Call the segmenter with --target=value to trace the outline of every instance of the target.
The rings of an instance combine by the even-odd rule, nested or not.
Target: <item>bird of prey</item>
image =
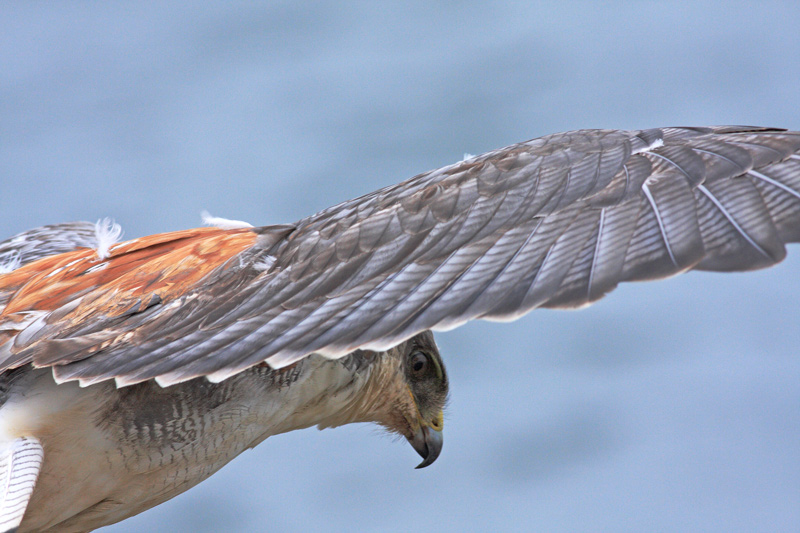
[[[784,259],[786,243],[800,241],[800,134],[768,127],[656,128],[642,131],[584,130],[546,136],[476,156],[340,204],[289,225],[254,227],[242,222],[212,219],[214,226],[119,241],[119,227],[107,221],[44,226],[0,242],[0,499],[0,530],[83,532],[127,518],[177,495],[210,476],[239,453],[276,434],[310,426],[331,427],[354,422],[374,422],[407,438],[427,467],[442,451],[442,409],[448,393],[448,377],[430,331],[451,329],[471,319],[513,320],[537,307],[578,308],[599,299],[622,282],[662,278],[689,270],[732,271],[765,268]]]

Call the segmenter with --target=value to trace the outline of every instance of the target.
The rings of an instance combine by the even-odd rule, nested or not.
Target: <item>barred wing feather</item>
[[[384,350],[426,329],[451,329],[471,319],[512,320],[537,307],[572,308],[587,305],[613,290],[619,282],[662,278],[692,269],[719,271],[748,270],[771,266],[785,257],[785,244],[800,238],[800,133],[765,128],[720,127],[712,128],[670,128],[641,131],[587,130],[551,135],[478,156],[332,207],[287,227],[253,229],[262,235],[253,247],[210,274],[189,293],[113,320],[95,316],[91,324],[59,326],[59,318],[48,317],[40,335],[6,348],[6,367],[27,363],[53,367],[57,380],[80,380],[85,384],[113,378],[121,385],[154,378],[166,385],[205,375],[216,382],[264,360],[279,368],[315,352],[336,358],[357,349]]]

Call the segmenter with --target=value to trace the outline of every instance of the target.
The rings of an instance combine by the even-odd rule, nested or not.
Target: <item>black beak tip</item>
[[[443,443],[443,439],[442,432],[434,430],[428,427],[422,427],[412,438],[408,439],[412,446],[424,460],[414,468],[418,469],[425,468],[433,463],[437,459],[441,452]]]

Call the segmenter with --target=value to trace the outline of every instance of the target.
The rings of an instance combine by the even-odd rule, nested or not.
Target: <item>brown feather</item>
[[[209,274],[233,257],[252,246],[259,236],[249,229],[222,230],[215,228],[197,228],[135,239],[112,246],[110,258],[99,260],[94,249],[82,249],[34,261],[0,278],[0,292],[10,290],[15,292],[0,314],[0,323],[12,323],[19,320],[20,313],[31,311],[53,311],[80,297],[85,296],[79,305],[60,318],[68,323],[90,320],[92,315],[119,316],[130,312],[137,306],[142,309],[148,306],[155,296],[164,303],[179,297],[198,285]]]

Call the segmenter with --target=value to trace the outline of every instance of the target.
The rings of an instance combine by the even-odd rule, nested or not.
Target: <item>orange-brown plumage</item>
[[[80,304],[67,314],[76,321],[100,311],[107,316],[118,316],[131,311],[156,297],[165,302],[181,296],[199,283],[203,278],[230,259],[254,244],[258,235],[247,229],[223,230],[216,228],[199,228],[144,237],[124,242],[112,247],[108,258],[100,259],[95,250],[86,248],[41,259],[24,266],[0,278],[0,292],[13,293],[0,315],[0,322],[15,322],[15,316],[28,311],[52,311],[78,298],[84,297]]]

